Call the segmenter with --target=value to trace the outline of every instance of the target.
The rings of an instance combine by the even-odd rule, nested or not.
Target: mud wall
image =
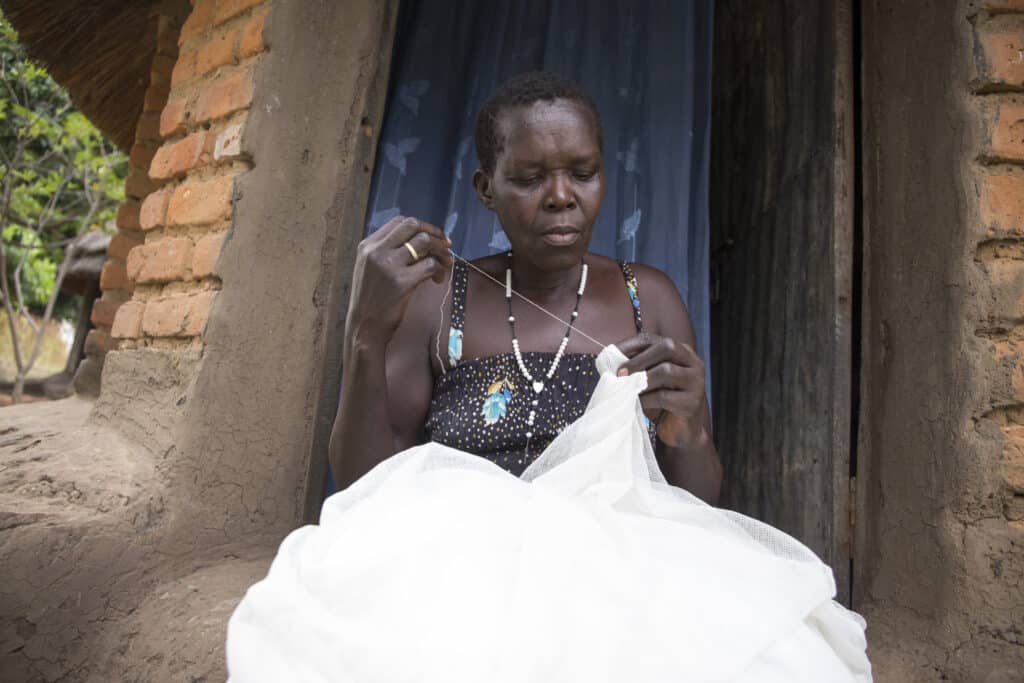
[[[1021,408],[1019,335],[1024,278],[1021,212],[1020,155],[1013,161],[990,152],[997,118],[988,113],[1021,87],[1019,18],[1003,13],[1023,6],[1018,2],[944,2],[935,7],[871,0],[862,4],[864,242],[863,359],[858,471],[858,535],[854,560],[855,602],[868,617],[871,652],[879,681],[1011,681],[1024,672],[1024,591],[1024,528],[1016,511],[1019,494],[1010,475]]]
[[[114,310],[110,336],[118,345],[105,356],[101,393],[87,418],[80,403],[60,421],[43,409],[18,412],[17,434],[0,444],[0,541],[5,581],[0,596],[0,678],[6,681],[223,680],[225,622],[247,587],[264,573],[283,535],[303,522],[317,425],[327,419],[321,397],[336,390],[341,314],[348,287],[345,264],[360,236],[377,126],[382,114],[397,3],[366,0],[195,0],[183,27],[160,121],[160,147],[148,147],[151,186],[138,195],[136,239],[121,264],[127,295]]]

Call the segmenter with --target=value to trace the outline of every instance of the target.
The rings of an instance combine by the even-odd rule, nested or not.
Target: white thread
[[[452,292],[454,276],[454,268],[449,275],[447,288],[439,306],[439,321],[438,330],[435,339],[435,355],[442,370],[442,375],[446,374],[446,365],[440,353],[440,340],[442,332],[444,329],[444,305],[445,301]]]
[[[525,302],[549,317],[563,324],[565,321],[515,290],[510,288],[509,291]],[[466,259],[458,255],[453,251],[449,250],[453,257],[463,262],[469,267],[497,285],[504,288],[504,284],[492,276],[476,266]],[[603,349],[606,345],[583,331],[578,327],[574,326],[573,330],[586,339]]]

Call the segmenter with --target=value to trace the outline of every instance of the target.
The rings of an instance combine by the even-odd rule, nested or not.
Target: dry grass
[[[41,378],[63,371],[67,360],[68,351],[61,336],[61,324],[52,320],[44,332],[43,342],[38,358],[29,374],[29,378]],[[16,375],[16,362],[6,313],[0,310],[0,382],[12,382]],[[18,318],[17,323],[19,345],[24,359],[29,355],[34,339],[34,332],[25,320]]]

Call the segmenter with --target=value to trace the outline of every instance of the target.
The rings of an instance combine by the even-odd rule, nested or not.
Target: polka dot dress
[[[452,368],[437,378],[425,427],[428,438],[433,441],[487,458],[518,477],[562,430],[581,416],[598,381],[594,354],[565,354],[554,375],[538,396],[518,370],[513,352],[478,359],[460,360],[465,314],[467,268],[463,262],[456,261],[453,276],[452,324],[449,334],[449,364]],[[554,357],[554,352],[524,352],[522,358],[533,377],[544,377]],[[635,277],[627,264],[621,263],[628,296],[633,308],[637,331],[643,330]],[[533,425],[528,425],[527,420],[531,411],[537,412]],[[654,426],[649,424],[649,432],[654,440]]]

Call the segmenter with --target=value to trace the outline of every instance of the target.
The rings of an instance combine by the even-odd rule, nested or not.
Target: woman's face
[[[594,122],[587,109],[571,100],[559,99],[503,110],[498,123],[504,144],[496,160],[494,172],[490,175],[478,170],[474,177],[474,185],[483,204],[495,211],[517,257],[524,257],[539,268],[555,270],[569,268],[579,263],[587,249],[605,188],[602,157]]]

